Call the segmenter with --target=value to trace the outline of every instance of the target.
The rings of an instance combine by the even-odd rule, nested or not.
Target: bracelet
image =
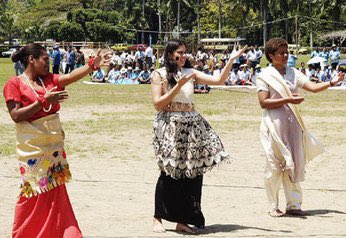
[[[89,58],[88,65],[93,71],[94,71],[98,70],[100,67],[95,66],[94,58],[93,57]]]
[[[335,85],[331,82],[333,81],[329,81],[330,86],[334,87],[333,86]]]

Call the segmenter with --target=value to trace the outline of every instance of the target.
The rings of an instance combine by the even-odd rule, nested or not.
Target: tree
[[[55,39],[55,40],[60,38],[59,35],[59,30],[61,23],[58,21],[51,21],[47,27],[46,28],[43,34],[46,39],[48,38],[51,39]]]
[[[85,37],[83,29],[81,25],[77,23],[73,22],[63,22],[60,26],[58,30],[58,36],[57,40],[62,41],[80,41],[84,40]]]

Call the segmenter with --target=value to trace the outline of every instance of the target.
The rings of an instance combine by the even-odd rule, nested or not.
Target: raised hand
[[[335,85],[340,82],[344,80],[345,73],[341,72],[339,72],[331,81],[332,84]]]
[[[243,48],[237,51],[232,52],[230,58],[233,59],[232,61],[237,58],[241,56],[246,50],[247,49],[247,45],[246,44]]]
[[[98,49],[97,53],[94,59],[94,65],[97,67],[108,65],[111,60],[112,56],[112,52],[105,53],[101,54],[101,49]]]

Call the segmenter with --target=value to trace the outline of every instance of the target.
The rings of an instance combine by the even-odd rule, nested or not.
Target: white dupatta
[[[307,130],[297,106],[293,104],[286,104],[292,111],[301,127],[303,135],[303,144],[305,159],[307,162],[324,152],[324,148],[317,139],[313,137],[311,133]],[[267,67],[263,73],[258,76],[257,80],[261,80],[265,82],[277,92],[284,98],[293,96],[285,81],[282,75],[273,67]],[[292,157],[289,150],[286,147],[277,134],[275,130],[274,125],[270,116],[268,110],[265,110],[263,115],[262,122],[262,126],[266,127],[270,133],[274,141],[278,147],[281,153],[286,161],[286,167],[292,168],[293,164]]]

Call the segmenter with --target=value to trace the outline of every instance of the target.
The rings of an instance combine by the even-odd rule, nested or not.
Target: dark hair
[[[13,62],[17,62],[20,61],[23,65],[25,69],[28,65],[28,59],[31,54],[34,58],[34,59],[38,59],[42,54],[42,53],[47,51],[45,49],[42,45],[34,43],[30,43],[22,48],[18,51],[13,54],[12,58],[11,58]]]
[[[269,40],[268,40],[265,45],[265,54],[267,59],[271,64],[272,62],[272,60],[269,55],[271,54],[275,54],[275,53],[280,47],[284,46],[288,47],[288,44],[286,40],[282,38],[273,38]]]
[[[185,42],[175,39],[168,41],[164,53],[164,65],[166,69],[167,73],[167,80],[170,86],[172,87],[177,84],[176,83],[175,77],[177,73],[178,69],[178,65],[177,62],[169,57],[172,53],[180,47],[178,46],[183,46],[187,47],[185,43]],[[187,58],[183,67],[186,68],[192,68],[192,66],[189,60]]]

